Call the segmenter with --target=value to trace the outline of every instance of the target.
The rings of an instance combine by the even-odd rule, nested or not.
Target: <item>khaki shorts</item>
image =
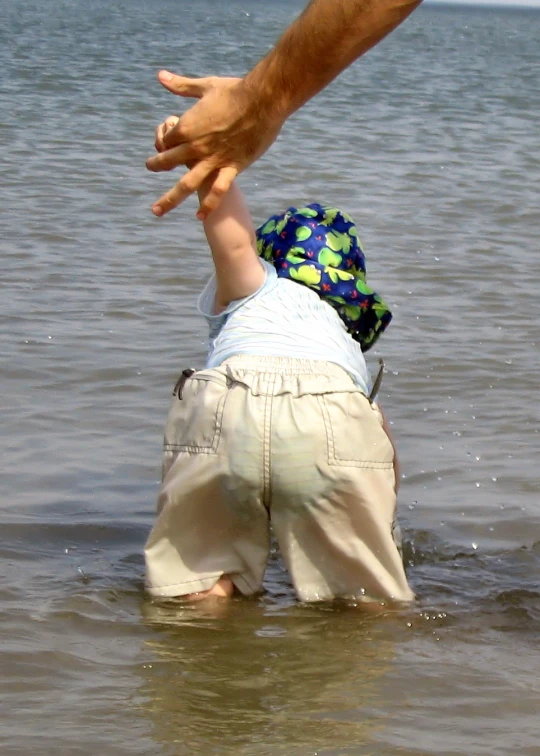
[[[162,485],[159,496],[157,520],[146,544],[147,587],[151,596],[172,597],[210,589],[223,574],[228,575],[242,594],[249,595],[260,590],[270,548],[270,524],[300,601],[328,600],[336,597],[404,601],[413,600],[393,533],[396,500],[394,490],[393,447],[382,427],[381,415],[342,368],[330,363],[282,358],[240,356],[229,359],[217,368],[198,371],[184,384],[180,398],[175,396],[166,426]]]

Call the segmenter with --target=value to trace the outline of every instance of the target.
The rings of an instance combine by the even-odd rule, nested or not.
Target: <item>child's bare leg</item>
[[[230,598],[234,592],[234,585],[231,579],[226,576],[222,576],[218,581],[211,589],[182,596],[182,599],[189,601],[196,601],[204,599],[211,596],[221,598]]]

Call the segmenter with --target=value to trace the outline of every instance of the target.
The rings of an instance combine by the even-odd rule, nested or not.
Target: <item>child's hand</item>
[[[168,150],[164,142],[164,138],[167,133],[176,126],[180,119],[178,116],[171,115],[165,119],[166,120],[156,128],[155,135],[156,135],[155,142],[155,147],[158,153]],[[186,166],[190,169],[196,164],[197,160],[193,160],[185,162]],[[212,174],[212,181],[214,177]]]
[[[156,129],[155,147],[157,151],[161,153],[167,149],[164,143],[164,137],[171,129],[175,127],[179,120],[180,120],[178,116],[168,116]]]

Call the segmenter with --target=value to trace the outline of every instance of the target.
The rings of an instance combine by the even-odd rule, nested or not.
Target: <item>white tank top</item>
[[[371,389],[371,380],[360,345],[353,340],[334,308],[320,298],[316,292],[305,286],[284,278],[279,278],[273,266],[261,259],[266,274],[265,280],[257,292],[243,299],[231,302],[222,313],[215,315],[216,277],[212,277],[199,297],[198,308],[209,324],[209,351],[206,364],[207,368],[217,367],[227,359],[239,354],[298,358],[326,361],[337,364],[349,373],[360,389],[368,396]]]

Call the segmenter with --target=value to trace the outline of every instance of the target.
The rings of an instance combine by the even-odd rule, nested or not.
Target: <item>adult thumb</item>
[[[210,80],[209,78],[188,78],[177,75],[165,70],[161,70],[158,74],[158,79],[165,88],[174,94],[188,97],[201,98],[205,93],[208,87]]]

